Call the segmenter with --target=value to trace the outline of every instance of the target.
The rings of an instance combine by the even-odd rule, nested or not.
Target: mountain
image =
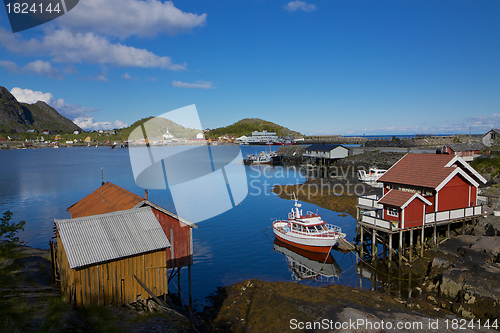
[[[144,123],[144,128],[149,139],[160,138],[167,132],[173,136],[173,138],[195,139],[198,133],[203,132],[200,130],[186,128],[181,125],[174,122],[172,120],[160,117],[150,117],[144,118],[137,121],[128,127],[116,131],[120,138],[133,141],[142,138],[143,135],[142,130],[133,131]],[[133,136],[129,135],[133,133]]]
[[[13,95],[5,87],[0,87],[0,132],[9,133],[21,133],[30,130],[34,130],[41,132],[45,130],[49,130],[54,133],[63,133],[72,132],[76,130],[83,131],[82,129],[70,120],[60,114],[53,108],[48,105],[43,101],[39,101],[33,104],[19,103]]]
[[[269,132],[276,132],[278,136],[302,137],[301,133],[294,131],[280,125],[271,122],[256,118],[245,118],[231,125],[224,127],[217,128],[205,133],[205,138],[217,138],[221,136],[228,135],[233,135],[236,137],[244,136],[242,135],[250,136],[253,131],[261,131],[265,130]]]

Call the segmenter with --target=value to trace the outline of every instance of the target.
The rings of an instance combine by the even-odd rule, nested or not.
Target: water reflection
[[[315,281],[330,282],[334,282],[337,277],[337,281],[342,271],[331,254],[310,252],[294,247],[275,238],[273,249],[275,251],[285,255],[290,269],[292,273],[292,280],[299,281],[307,279]]]

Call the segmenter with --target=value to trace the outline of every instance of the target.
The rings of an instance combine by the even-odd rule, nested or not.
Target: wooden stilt
[[[402,258],[403,236],[403,232],[401,229],[399,232],[399,248],[398,250],[399,264],[401,267],[402,262]]]
[[[438,246],[437,245],[437,225],[438,224],[434,223],[434,232],[433,239],[434,247]]]
[[[180,266],[177,273],[178,279],[178,292],[179,302],[181,302],[181,268]]]
[[[388,267],[392,266],[391,265],[392,257],[392,253],[393,249],[392,248],[392,233],[390,233],[389,236],[389,246],[388,263]]]
[[[412,262],[413,248],[413,229],[410,229],[410,235],[409,252],[409,261]]]
[[[465,235],[465,220],[463,220],[462,229],[462,235]]]
[[[363,243],[364,239],[363,232],[364,227],[361,224],[360,229],[360,256],[362,259],[363,255],[363,249],[364,245]]]
[[[372,229],[372,260],[376,260],[377,258],[377,243],[376,239],[377,231],[374,229]]]
[[[451,223],[448,223],[447,228],[447,238],[450,238],[450,233]]]
[[[188,274],[189,292],[189,308],[192,309],[192,288],[191,271],[191,265],[188,265]]]
[[[362,285],[363,273],[363,265],[362,263],[359,267],[359,283],[360,289],[362,289]]]
[[[424,231],[425,227],[423,226],[422,225],[421,234],[421,257],[423,257],[424,253],[424,248],[425,242]]]

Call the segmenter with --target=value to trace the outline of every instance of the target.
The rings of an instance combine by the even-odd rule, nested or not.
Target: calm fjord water
[[[271,281],[295,281],[294,272],[285,255],[273,250],[274,234],[269,226],[274,218],[285,218],[293,205],[292,201],[281,199],[270,192],[271,185],[302,183],[305,179],[300,173],[278,167],[263,166],[253,167],[246,166],[249,194],[238,206],[220,215],[199,223],[197,229],[193,230],[194,248],[194,262],[192,273],[193,299],[199,305],[204,303],[204,298],[219,286],[229,285],[243,280],[255,278]],[[144,190],[135,184],[127,149],[116,149],[88,147],[80,148],[9,150],[0,151],[2,170],[0,174],[0,214],[9,209],[14,213],[13,221],[26,220],[25,231],[20,233],[21,240],[33,247],[48,248],[48,241],[53,235],[54,218],[70,218],[67,208],[101,186],[101,167],[104,172],[104,180],[112,182],[140,196],[144,196]],[[333,257],[342,271],[338,278],[307,279],[300,282],[319,287],[333,282],[345,285],[359,286],[359,278],[356,274],[355,259],[354,255],[332,251]],[[355,232],[355,218],[350,216],[342,217],[337,213],[303,202],[302,209],[320,213],[325,221],[340,226],[347,235],[347,240],[352,240]],[[149,190],[149,199],[171,211],[176,211],[169,190]],[[243,156],[257,153],[270,147],[242,146]],[[182,290],[187,293],[187,270],[182,270]],[[365,279],[362,286],[369,287],[369,281]],[[301,268],[294,267],[296,273]]]

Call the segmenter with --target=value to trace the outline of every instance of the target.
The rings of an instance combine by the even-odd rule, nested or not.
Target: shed
[[[76,218],[113,212],[148,206],[152,208],[154,213],[171,245],[171,248],[166,248],[167,267],[170,268],[192,265],[193,245],[192,228],[197,228],[197,225],[144,198],[110,182],[106,183],[79,201],[68,208],[72,218]]]
[[[497,138],[500,137],[500,129],[492,129],[486,133],[482,136],[482,140],[483,144],[489,147],[490,147],[495,144],[495,141],[497,141]]]
[[[475,158],[481,155],[483,151],[486,151],[486,155],[490,152],[485,150],[488,148],[481,142],[468,142],[466,143],[461,143],[444,145],[441,151],[444,154],[454,155],[462,157],[465,161],[470,162]]]
[[[152,208],[145,207],[109,213],[70,219],[55,219],[57,243],[57,261],[62,295],[71,303],[81,306],[96,305],[120,305],[136,301],[139,297],[144,300],[150,297],[147,291],[139,284],[134,275],[138,278],[156,295],[162,295],[168,293],[168,279],[167,270],[165,266],[166,254],[165,250],[170,244],[153,212]]]
[[[336,159],[343,158],[347,157],[349,152],[348,148],[338,144],[313,144],[306,148],[303,156],[315,158]]]

